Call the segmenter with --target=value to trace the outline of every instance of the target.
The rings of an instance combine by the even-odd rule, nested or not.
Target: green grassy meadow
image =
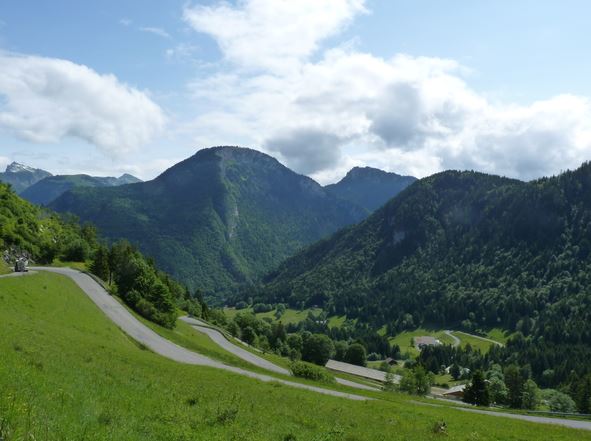
[[[0,279],[0,438],[6,441],[27,440],[293,440],[327,441],[332,440],[519,440],[591,440],[591,433],[563,428],[470,414],[445,407],[437,408],[413,403],[408,396],[393,393],[384,395],[385,400],[358,402],[295,389],[280,384],[269,384],[210,368],[179,364],[159,356],[135,343],[106,318],[72,281],[60,275],[42,273],[18,278]],[[439,420],[447,423],[447,435],[435,434],[432,428]],[[181,335],[188,331],[179,325]]]
[[[418,328],[411,331],[404,331],[393,337],[389,338],[390,344],[399,346],[403,355],[406,352],[413,356],[418,356],[419,352],[411,343],[411,339],[414,338],[424,336],[431,336],[439,340],[444,344],[452,344],[453,340],[441,330],[434,330],[422,328]]]
[[[469,343],[473,349],[479,349],[482,353],[486,353],[492,347],[493,343],[482,339],[477,336],[472,335],[459,331],[455,331],[451,333],[461,340],[460,346],[464,347]]]
[[[277,322],[281,321],[284,325],[291,324],[296,324],[306,319],[309,313],[319,314],[323,310],[319,308],[309,308],[302,310],[287,308],[282,316],[278,320],[275,316],[276,310],[260,313],[256,313],[255,316],[260,319],[266,318],[270,318],[273,322]],[[328,327],[339,327],[343,325],[348,317],[345,316],[330,316],[328,319]],[[231,319],[241,312],[248,312],[253,313],[252,308],[246,308],[241,310],[237,310],[232,307],[227,307],[223,309],[227,317]]]
[[[3,259],[0,259],[0,275],[6,274],[10,273],[10,269]]]

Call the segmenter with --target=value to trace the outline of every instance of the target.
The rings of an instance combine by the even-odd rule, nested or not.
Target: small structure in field
[[[441,396],[448,399],[462,400],[464,395],[464,391],[466,386],[465,384],[461,384],[453,387],[442,393]]]
[[[397,365],[397,361],[393,358],[389,357],[385,359],[385,361],[388,365],[393,366]]]
[[[386,373],[378,370],[351,364],[334,360],[329,360],[325,367],[333,372],[344,373],[357,376],[359,377],[384,383],[387,382]],[[398,375],[393,375],[393,382],[397,384],[400,382],[401,377]]]
[[[16,259],[14,269],[15,272],[27,272],[28,270],[28,261],[25,257],[21,257]]]
[[[433,337],[429,336],[422,336],[420,337],[415,337],[414,340],[415,347],[419,350],[420,350],[424,347],[429,346],[438,346],[442,344],[441,341]]]

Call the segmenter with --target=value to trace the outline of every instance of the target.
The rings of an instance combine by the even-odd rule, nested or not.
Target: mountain
[[[69,190],[75,187],[106,187],[117,186],[132,183],[137,183],[142,181],[129,174],[125,174],[118,178],[112,177],[95,177],[82,174],[77,175],[61,175],[51,176],[43,179],[28,188],[21,193],[21,196],[31,202],[41,205],[47,205]]]
[[[195,155],[169,169],[152,181],[126,186],[107,188],[74,188],[49,204],[58,211],[74,213],[84,221],[91,221],[98,227],[102,234],[112,240],[125,238],[136,244],[147,254],[154,257],[163,269],[193,288],[197,287],[210,291],[221,291],[241,283],[252,281],[304,246],[334,232],[339,228],[357,222],[365,216],[364,210],[349,202],[335,198],[312,179],[295,173],[268,155],[249,149],[233,147],[217,147],[198,151]]]
[[[591,163],[587,163],[577,170],[527,183],[473,172],[448,171],[417,181],[360,224],[340,231],[328,239],[320,241],[289,259],[264,279],[264,286],[255,298],[255,302],[285,302],[295,306],[322,305],[331,313],[358,319],[376,329],[385,324],[392,335],[405,328],[431,324],[475,330],[499,327],[562,345],[583,343],[591,347],[591,328],[587,325],[591,319],[591,301]]]
[[[0,173],[0,182],[2,182],[10,184],[16,193],[20,193],[30,186],[43,179],[53,175],[50,173],[40,169],[35,169],[16,162],[13,162],[7,166],[5,172]]]
[[[386,172],[375,168],[367,167],[355,167],[347,173],[343,179],[337,183],[326,186],[325,189],[331,194],[335,196],[352,202],[364,208],[369,212],[372,212],[383,205],[411,184],[416,181],[416,178],[411,176],[403,176],[393,173]]]

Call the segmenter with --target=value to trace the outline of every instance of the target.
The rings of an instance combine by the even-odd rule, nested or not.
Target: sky
[[[273,155],[290,168],[326,184],[339,180],[354,166],[367,166],[422,177],[447,169],[471,169],[527,180],[571,169],[591,158],[591,35],[587,19],[591,14],[591,3],[586,1],[474,0],[188,0],[104,0],[100,2],[4,0],[0,3],[0,169],[13,160],[59,174],[82,173],[102,176],[129,173],[148,180],[202,148],[219,145],[247,146]]]

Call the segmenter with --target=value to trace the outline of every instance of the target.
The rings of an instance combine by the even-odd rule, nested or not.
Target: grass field
[[[387,394],[388,401],[355,402],[274,384],[268,384],[210,368],[178,364],[144,349],[131,340],[106,318],[72,281],[60,275],[42,273],[21,278],[0,279],[0,437],[5,441],[22,440],[254,440],[308,440],[312,441],[347,440],[429,440],[442,439],[431,430],[436,422],[442,420],[447,423],[448,440],[591,440],[591,433],[479,415],[466,414],[452,409],[416,405],[403,395]]]
[[[422,336],[431,336],[439,340],[444,344],[453,344],[453,339],[444,333],[443,330],[434,330],[422,328],[418,328],[412,331],[405,331],[398,334],[397,336],[389,338],[390,343],[399,345],[402,354],[409,352],[411,356],[416,356],[420,353],[415,347],[411,345],[411,339]]]
[[[479,349],[482,353],[486,353],[491,347],[494,343],[478,338],[478,336],[471,335],[460,331],[455,331],[451,333],[461,340],[461,346],[464,347],[469,343],[473,349]]]
[[[507,344],[506,343],[509,337],[509,333],[503,330],[498,328],[494,328],[494,329],[489,330],[486,335],[487,338],[491,339],[503,344]]]
[[[309,312],[313,312],[317,314],[323,310],[316,308],[311,308],[299,311],[300,310],[291,309],[287,308],[284,313],[279,320],[276,319],[275,314],[276,311],[274,310],[268,312],[260,313],[255,314],[257,318],[262,319],[266,317],[272,319],[272,321],[280,321],[284,324],[297,323],[306,319]],[[240,310],[236,310],[235,308],[224,308],[224,313],[230,318],[232,318],[239,313],[244,312],[253,312],[252,308],[248,308]]]
[[[0,259],[0,275],[6,274],[10,273],[10,269],[3,259]]]
[[[58,259],[56,259],[52,262],[51,266],[58,267],[68,267],[76,269],[82,271],[87,271],[88,269],[88,264],[84,262],[78,262],[62,261]]]

